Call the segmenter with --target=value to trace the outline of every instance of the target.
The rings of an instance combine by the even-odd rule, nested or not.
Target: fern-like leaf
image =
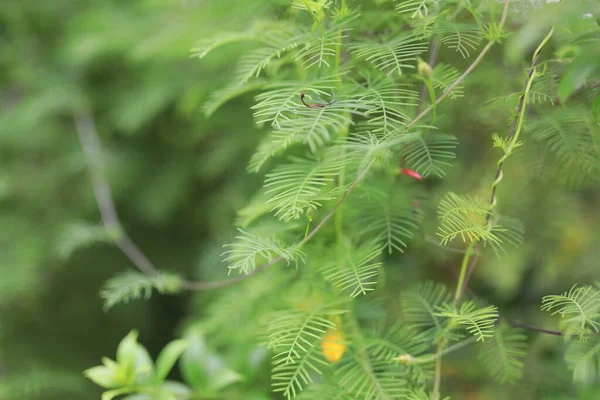
[[[416,57],[427,50],[427,44],[420,39],[410,34],[402,34],[392,38],[386,38],[378,40],[366,40],[351,44],[350,49],[355,52],[356,56],[365,60],[371,63],[377,68],[385,72],[389,75],[395,74],[402,75],[404,69],[409,68],[415,68]]]
[[[403,321],[407,324],[416,328],[425,330],[434,329],[437,331],[441,331],[445,323],[445,319],[436,314],[436,309],[442,305],[448,303],[451,299],[451,295],[444,284],[428,281],[406,291],[402,291],[400,296]]]
[[[279,363],[272,370],[272,384],[274,392],[282,392],[285,397],[289,399],[296,397],[299,392],[303,390],[304,386],[313,382],[313,374],[321,375],[321,371],[327,364],[320,352],[318,344],[313,340],[310,344],[304,343],[307,347],[307,350],[298,356],[298,358],[290,362]]]
[[[129,271],[108,280],[99,294],[105,300],[104,309],[107,310],[120,303],[127,303],[132,300],[143,298],[148,299],[155,288],[159,293],[178,293],[181,289],[181,280],[179,276],[171,274],[162,273],[152,276],[137,272]]]
[[[292,157],[290,163],[279,166],[272,172],[266,175],[265,184],[266,194],[270,197],[267,202],[272,205],[272,210],[279,219],[286,221],[299,218],[306,210],[317,209],[323,201],[335,199],[336,189],[327,190],[329,186],[339,174],[342,167],[347,164],[350,160],[331,157],[321,162]]]
[[[558,314],[561,318],[561,325],[564,329],[567,336],[575,336],[582,340],[586,340],[592,332],[600,332],[600,291],[596,288],[592,286],[577,287],[573,286],[569,291],[559,295],[552,295],[544,296],[542,300],[542,310],[550,312],[554,315]]]
[[[359,295],[364,295],[373,290],[377,283],[376,278],[383,263],[373,261],[381,255],[381,247],[375,242],[370,242],[357,247],[352,247],[348,246],[344,251],[343,260],[332,259],[323,265],[320,269],[326,280],[336,287],[343,291],[350,290],[350,296],[355,297]]]
[[[526,337],[522,330],[515,328],[505,324],[500,324],[496,328],[494,333],[493,340],[488,340],[480,344],[478,350],[478,359],[492,377],[501,383],[513,382],[517,380],[522,376],[524,364],[523,360],[526,354],[527,348]]]
[[[492,226],[492,231],[498,238],[500,242],[490,242],[491,246],[498,257],[501,253],[506,254],[506,246],[509,245],[515,247],[517,247],[523,243],[525,228],[524,224],[520,221],[518,219],[506,216],[501,216]]]
[[[450,88],[450,86],[460,77],[460,73],[455,67],[442,63],[440,63],[434,67],[432,78],[432,82],[434,87],[439,89],[443,92]],[[456,99],[464,96],[464,85],[458,85],[449,92],[449,96],[454,99]]]
[[[339,377],[339,385],[356,399],[383,400],[388,400],[400,398],[406,394],[407,389],[404,374],[397,366],[387,361],[379,361],[375,360],[366,353],[357,351],[351,357],[347,357],[345,361],[336,372]]]
[[[582,107],[573,107],[561,108],[543,114],[526,125],[535,140],[542,142],[557,156],[560,166],[558,176],[564,181],[572,180],[576,183],[583,182],[588,179],[597,179],[600,172],[600,130],[595,122],[591,120],[590,111]]]
[[[394,249],[400,252],[407,246],[407,242],[414,236],[414,233],[418,228],[423,215],[412,207],[411,200],[406,193],[386,185],[384,190],[374,190],[364,189],[363,193],[370,192],[365,195],[356,198],[352,201],[355,205],[353,215],[356,225],[360,229],[359,233],[361,237],[369,237],[381,243],[382,248],[387,250],[390,255]]]
[[[432,175],[442,178],[446,175],[444,169],[452,165],[447,161],[456,158],[453,150],[456,146],[458,142],[453,135],[432,132],[428,133],[420,132],[414,135],[415,139],[406,145],[403,149],[402,153],[405,158],[408,167],[415,170],[425,177]]]
[[[593,384],[598,382],[600,378],[600,337],[596,336],[585,342],[573,342],[569,343],[565,354],[565,359],[569,367],[573,372],[573,380],[578,383],[585,384]]]
[[[257,125],[261,126],[266,123],[270,123],[273,127],[277,128],[281,127],[281,123],[295,117],[297,109],[304,106],[299,103],[301,93],[304,93],[307,99],[328,97],[335,84],[340,79],[332,76],[328,76],[307,82],[293,81],[273,83],[267,86],[266,91],[256,96],[257,104],[252,107]]]
[[[333,304],[321,304],[312,309],[300,309],[286,310],[273,314],[267,326],[268,338],[268,348],[273,349],[275,353],[273,357],[275,365],[294,363],[310,348],[314,347],[315,340],[320,340],[328,330],[334,329],[338,329],[335,323],[331,321],[330,317],[343,314],[345,310],[334,308],[341,305],[341,303],[335,303]]]
[[[359,173],[363,171],[367,165],[374,161],[378,167],[387,167],[393,159],[395,150],[399,149],[402,144],[406,144],[415,139],[415,135],[413,133],[401,135],[389,135],[381,136],[370,131],[363,134],[353,134],[345,138],[340,146],[346,153],[350,157],[358,161],[358,169]]]
[[[441,237],[442,244],[446,244],[458,236],[465,242],[470,241],[470,242],[482,240],[489,242],[500,243],[498,236],[492,231],[487,229],[486,218],[490,214],[488,201],[482,198],[474,196],[460,196],[450,191],[439,204],[438,215],[441,221],[437,234]]]
[[[410,16],[410,18],[422,18],[428,16],[429,12],[429,8],[437,4],[436,0],[394,0],[398,3],[395,7],[395,10],[401,14],[406,14]]]
[[[213,115],[218,109],[231,100],[237,97],[253,91],[261,89],[265,84],[265,82],[261,80],[256,80],[249,83],[243,83],[241,84],[237,81],[221,89],[215,91],[211,93],[206,101],[202,105],[202,110],[207,118]]]
[[[470,29],[467,27],[462,27],[455,24],[451,26],[441,26],[434,31],[442,36],[441,42],[449,48],[452,49],[461,54],[464,59],[470,56],[470,51],[476,50],[482,38],[481,33],[478,29]]]
[[[383,79],[371,83],[366,87],[358,87],[361,94],[359,101],[363,103],[367,103],[373,106],[366,114],[369,120],[360,126],[359,132],[365,131],[384,136],[388,135],[403,128],[412,119],[412,115],[418,103],[418,93],[406,86],[397,86],[389,79]]]
[[[240,229],[238,229],[242,235],[237,236],[235,243],[223,245],[227,250],[221,255],[224,256],[223,261],[227,263],[230,270],[239,270],[240,273],[249,274],[255,270],[259,261],[271,262],[276,259],[285,260],[289,266],[293,261],[297,267],[299,260],[304,262],[304,253],[296,247],[286,247],[274,238],[263,238],[255,236]]]
[[[495,323],[498,318],[498,314],[497,307],[493,306],[489,306],[479,309],[473,301],[468,301],[461,304],[458,309],[450,304],[443,304],[437,308],[436,315],[444,317],[451,318],[459,324],[465,326],[468,332],[475,336],[478,342],[494,336],[494,327]]]

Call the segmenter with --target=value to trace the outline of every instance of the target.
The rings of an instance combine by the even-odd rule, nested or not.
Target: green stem
[[[437,105],[435,101],[436,99],[435,90],[433,86],[432,79],[428,78],[424,80],[425,86],[427,87],[430,99],[432,103],[432,125],[435,124],[436,116],[436,107]]]
[[[471,337],[446,348],[442,350],[438,353],[431,354],[427,356],[414,358],[409,361],[409,364],[426,364],[436,360],[441,357],[445,355],[453,352],[467,346],[472,343],[476,341],[476,337]]]
[[[469,265],[469,261],[473,253],[473,250],[477,242],[478,241],[473,241],[468,247],[465,252],[462,262],[459,276],[455,294],[455,303],[459,302],[461,295],[463,291],[462,288],[464,284],[466,274],[468,265]]]
[[[435,356],[436,361],[435,370],[435,374],[433,392],[433,400],[440,400],[441,373],[442,361],[443,348],[444,344],[443,337],[438,341],[437,350]]]

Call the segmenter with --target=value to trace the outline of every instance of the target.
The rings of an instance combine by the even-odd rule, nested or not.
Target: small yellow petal
[[[325,357],[329,362],[334,363],[340,360],[345,352],[346,346],[345,339],[341,331],[330,330],[324,337],[321,344],[322,350]]]

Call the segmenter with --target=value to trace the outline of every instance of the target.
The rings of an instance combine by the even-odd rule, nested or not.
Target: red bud
[[[403,168],[400,170],[400,174],[403,174],[420,181],[422,180],[422,176],[420,174],[413,170],[405,168]]]

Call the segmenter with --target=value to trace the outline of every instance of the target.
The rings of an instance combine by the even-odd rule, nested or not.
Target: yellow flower
[[[341,330],[331,330],[327,332],[322,341],[321,344],[322,351],[325,357],[329,362],[334,363],[340,360],[344,353],[346,348],[346,344],[344,336]]]

